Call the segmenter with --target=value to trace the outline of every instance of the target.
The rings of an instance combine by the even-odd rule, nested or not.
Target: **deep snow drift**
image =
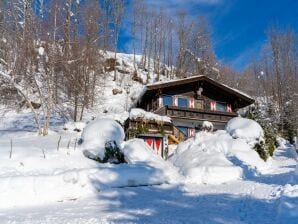
[[[275,151],[273,159],[271,174],[258,176],[242,180],[229,182],[225,184],[217,185],[207,185],[187,184],[180,186],[166,185],[150,186],[146,187],[114,188],[105,189],[92,196],[62,202],[55,202],[48,204],[44,204],[32,207],[20,207],[0,209],[0,224],[53,224],[51,223],[61,224],[69,223],[76,224],[82,224],[86,223],[95,224],[101,223],[105,224],[112,223],[131,224],[154,223],[158,224],[171,223],[211,224],[228,223],[233,223],[250,224],[254,223],[271,224],[297,224],[297,210],[295,217],[293,207],[298,204],[296,202],[298,197],[286,198],[291,200],[291,204],[284,200],[287,206],[279,206],[285,204],[281,202],[280,198],[285,185],[289,183],[294,171],[294,167],[297,163],[292,156],[288,147],[280,148]],[[0,143],[3,143],[3,139],[0,139]]]
[[[34,134],[23,136],[23,132],[20,136],[15,135],[12,142],[13,149],[10,157],[10,139],[0,137],[0,208],[5,208],[15,206],[28,206],[38,205],[68,200],[74,200],[79,198],[91,196],[96,197],[98,192],[108,188],[147,185],[152,185],[168,183],[174,184],[182,180],[175,167],[155,154],[141,139],[135,139],[127,142],[123,142],[124,134],[122,127],[116,122],[110,119],[97,119],[87,124],[82,134],[83,144],[79,146],[77,142],[81,134],[74,131],[60,131],[60,135],[54,133],[45,137],[37,136]],[[102,156],[105,152],[104,147],[106,141],[116,141],[124,153],[127,163],[116,165],[108,163],[102,164],[88,158],[83,155],[84,150],[90,150],[90,153]],[[75,127],[81,127],[82,125],[71,124],[67,126],[71,129]]]
[[[249,171],[255,175],[266,172],[269,165],[262,160],[257,153],[247,142],[248,138],[250,142],[258,140],[256,139],[261,137],[262,130],[256,122],[248,119],[238,118],[234,118],[227,124],[227,131],[220,130],[213,133],[203,131],[196,134],[195,137],[179,144],[176,152],[171,159],[174,165],[180,168],[180,172],[186,177],[186,181],[192,183],[219,184],[242,178],[245,172]],[[245,131],[246,126],[251,127],[250,132]]]
[[[142,140],[136,139],[121,143],[121,149],[124,153],[127,164],[114,165],[110,164],[101,164],[87,158],[83,154],[83,147],[76,145],[76,140],[80,138],[81,134],[71,129],[82,127],[82,124],[69,124],[67,130],[41,137],[31,133],[25,135],[14,132],[12,157],[9,159],[10,149],[10,140],[4,135],[0,136],[0,223],[7,223],[145,223],[163,223],[167,222],[182,223],[218,223],[218,219],[223,223],[287,223],[296,224],[297,214],[297,183],[292,175],[293,166],[297,164],[289,150],[289,146],[284,142],[276,152],[273,159],[266,165],[268,169],[261,169],[265,163],[254,158],[255,154],[245,139],[234,139],[225,131],[219,131],[214,133],[200,132],[196,137],[180,144],[175,155],[174,165],[179,165],[180,173],[172,163],[163,160],[154,153]],[[100,121],[95,134],[99,138],[98,132],[102,127]],[[61,139],[59,151],[56,146],[61,134]],[[148,185],[145,187],[124,188],[125,187]],[[248,170],[253,174],[259,174],[246,176]],[[151,186],[151,185],[170,183],[165,185]],[[186,181],[181,174],[186,174]],[[230,174],[228,178],[226,171]]]

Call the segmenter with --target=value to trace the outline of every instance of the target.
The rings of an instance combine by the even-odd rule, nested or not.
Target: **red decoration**
[[[189,138],[194,136],[195,134],[195,129],[193,128],[189,128],[188,130],[188,134]]]
[[[175,96],[173,98],[173,104],[174,106],[178,106],[178,98],[179,97]]]
[[[153,147],[153,140],[151,139],[146,139],[145,141],[149,146],[153,148],[152,145]]]
[[[227,104],[227,112],[232,112],[231,105],[232,104]]]
[[[156,150],[159,151],[161,144],[161,140],[157,139],[155,139],[155,142]]]
[[[216,110],[216,101],[211,101],[211,110],[214,111]]]
[[[190,108],[194,108],[195,107],[194,102],[194,98],[189,98],[189,106]]]

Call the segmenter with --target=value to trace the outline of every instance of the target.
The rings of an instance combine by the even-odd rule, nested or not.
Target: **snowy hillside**
[[[128,111],[135,105],[144,91],[147,83],[149,84],[158,81],[169,80],[171,78],[167,75],[160,74],[159,80],[157,80],[158,75],[154,71],[152,62],[149,68],[144,69],[140,63],[142,55],[136,55],[136,67],[133,64],[133,54],[124,54],[118,53],[116,69],[117,81],[114,81],[114,69],[103,73],[99,74],[102,78],[96,82],[95,90],[96,96],[93,106],[86,110],[83,117],[84,123],[94,117],[106,117],[115,119],[122,122],[128,118]],[[0,104],[0,135],[8,134],[7,130],[16,131],[37,131],[37,129],[33,115],[30,109],[22,109],[17,111],[17,105],[7,105],[5,106]],[[69,120],[71,120],[69,111],[71,110],[70,107],[69,102],[61,96],[65,102],[61,105],[57,105],[54,109],[50,122],[50,128],[57,130],[57,126],[62,125]],[[108,61],[114,58],[114,54],[111,52],[105,52],[103,61]],[[41,109],[37,109],[36,112],[43,122],[43,113]],[[132,77],[135,72],[135,67],[136,69],[136,77]],[[33,94],[30,98],[34,99],[36,98]]]

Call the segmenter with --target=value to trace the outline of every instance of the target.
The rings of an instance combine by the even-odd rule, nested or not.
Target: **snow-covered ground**
[[[245,180],[240,180],[220,185],[189,185],[181,186],[166,185],[143,187],[117,188],[107,189],[97,193],[97,197],[88,197],[72,201],[58,202],[42,206],[5,209],[0,210],[0,223],[70,223],[74,224],[79,223],[260,223],[267,224],[277,223],[293,224],[297,223],[297,216],[281,216],[282,204],[282,193],[285,186],[293,176],[296,163],[290,148],[279,148],[274,155],[273,164],[274,168],[270,174],[252,178]]]
[[[244,168],[242,178],[236,178],[221,184],[206,184],[183,181],[170,163],[164,163],[153,155],[151,151],[141,151],[146,150],[141,140],[133,140],[122,144],[128,163],[123,165],[99,164],[83,156],[81,146],[75,145],[75,141],[79,139],[82,134],[70,130],[64,131],[60,129],[56,132],[52,132],[48,137],[41,137],[29,132],[27,134],[15,132],[14,135],[0,135],[0,223],[99,223],[269,223],[297,223],[298,217],[297,207],[298,201],[297,191],[298,185],[295,169],[297,162],[297,156],[292,148],[283,142],[263,174],[257,173],[247,173]],[[194,140],[193,148],[200,146],[202,150],[213,141],[218,149],[224,150],[228,145],[223,143],[217,134],[205,133],[200,133],[199,137],[205,136],[204,141]],[[225,134],[219,132],[223,139],[228,139],[228,142],[242,140],[238,139],[233,140]],[[13,151],[10,159],[10,137],[12,137]],[[58,152],[57,145],[61,135],[61,139]],[[235,164],[227,164],[237,169]],[[223,156],[228,154],[218,151]],[[225,167],[227,162],[224,156]]]

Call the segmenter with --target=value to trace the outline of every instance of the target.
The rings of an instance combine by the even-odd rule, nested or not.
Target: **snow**
[[[226,129],[229,134],[234,138],[237,138],[244,139],[248,142],[257,142],[264,138],[264,132],[260,125],[256,122],[250,119],[243,118],[239,117],[237,117],[232,119],[227,123],[225,130]]]
[[[147,87],[149,87],[162,84],[169,83],[174,83],[181,80],[182,79],[174,79],[172,80],[166,80],[155,82],[151,84],[148,84]],[[193,76],[185,78],[183,78],[183,80],[191,80],[195,78],[202,77],[203,77],[203,75],[199,75],[197,76]]]
[[[249,168],[256,159],[248,160],[253,152],[244,139],[233,139],[226,131],[219,131],[214,133],[200,132],[195,137],[179,145],[177,151],[180,161],[187,155],[189,167],[185,167],[186,172],[190,166],[196,168],[195,158],[201,161],[206,170],[202,173],[190,172],[195,178],[200,178],[201,182],[190,181],[188,177],[183,178],[172,164],[177,165],[177,161],[164,161],[154,153],[142,140],[138,139],[122,142],[121,147],[128,163],[119,165],[107,164],[100,164],[83,156],[81,148],[75,148],[75,139],[79,138],[80,133],[69,131],[63,131],[62,125],[60,131],[51,133],[49,136],[43,137],[13,130],[13,147],[12,158],[9,160],[10,140],[6,134],[0,135],[0,223],[7,223],[122,223],[271,223],[287,223],[294,224],[297,220],[297,183],[294,174],[297,163],[294,150],[284,141],[283,147],[277,148],[266,172],[254,175],[256,170]],[[60,135],[62,136],[59,151],[57,145]],[[13,127],[7,123],[1,132],[6,132],[5,128]],[[237,155],[237,149],[244,158]],[[46,154],[44,159],[42,148]],[[71,140],[69,149],[67,143]],[[213,180],[220,179],[219,183]]]
[[[70,131],[81,131],[85,128],[86,124],[85,122],[74,122],[70,121],[64,124],[64,129]]]
[[[291,223],[292,220],[298,220],[298,156],[295,150],[295,146],[290,147],[285,145],[284,145],[279,148],[287,149],[288,147],[288,154],[293,157],[296,161],[296,168],[289,180],[289,183],[288,183],[284,186],[282,191],[281,196],[278,214],[278,220],[282,223]]]
[[[255,175],[261,172],[266,172],[268,166],[248,144],[242,139],[234,139],[225,131],[218,131],[213,133],[203,132],[196,133],[195,137],[179,144],[176,152],[172,158],[173,164],[179,168],[181,173],[186,176],[187,182],[199,184],[219,184],[242,178],[244,172],[251,172]]]
[[[43,47],[39,47],[38,50],[38,54],[41,56],[43,56],[45,52],[45,49]]]
[[[124,131],[120,124],[119,124],[115,121],[111,119],[108,119],[98,118],[93,121],[90,122],[84,129],[81,137],[83,141],[81,147],[82,149],[87,150],[91,153],[103,159],[105,154],[105,145],[106,143],[111,141],[115,141],[118,146],[123,142],[125,136]]]
[[[174,184],[178,183],[182,181],[182,177],[179,175],[178,171],[172,164],[167,161],[165,161],[158,155],[154,153],[154,152],[143,140],[139,139],[132,139],[132,140],[125,142],[123,146],[123,152],[125,156],[125,160],[130,163],[133,164],[141,164],[145,166],[146,167],[151,167],[155,168],[158,172],[158,178],[160,183],[170,183]],[[139,174],[143,175],[142,173]]]
[[[225,223],[245,223],[280,224],[297,224],[297,217],[293,216],[281,216],[281,211],[286,211],[281,208],[281,195],[284,187],[286,186],[293,175],[295,169],[291,167],[297,164],[291,153],[289,153],[289,148],[279,148],[275,153],[273,158],[274,171],[267,175],[251,177],[249,179],[238,180],[219,185],[204,185],[188,184],[180,186],[164,184],[165,185],[122,188],[110,188],[102,190],[95,195],[84,197],[79,199],[40,205],[36,206],[24,207],[4,208],[0,210],[0,222],[4,224],[12,223],[19,224],[46,224],[55,223],[60,224],[71,223],[75,224],[94,223],[119,223],[123,224],[134,223],[192,223],[201,224],[208,223],[212,224]]]
[[[37,129],[31,113],[26,110],[19,112],[8,111],[0,119],[0,223],[28,223],[32,224],[49,223],[190,223],[279,223],[296,224],[298,215],[297,206],[298,202],[297,187],[297,154],[284,139],[279,139],[280,147],[274,152],[274,156],[265,163],[250,146],[249,141],[254,141],[262,135],[255,124],[241,120],[229,131],[218,131],[214,133],[200,132],[193,138],[180,144],[168,162],[163,160],[139,138],[123,142],[123,130],[116,120],[122,123],[132,115],[128,111],[134,106],[145,89],[144,85],[138,82],[132,81],[130,77],[117,71],[119,83],[113,82],[113,72],[107,73],[105,78],[99,80],[96,90],[102,94],[95,101],[94,108],[87,110],[82,122],[69,122],[64,124],[66,119],[55,114],[51,120],[51,128],[50,135],[43,137],[36,134]],[[126,164],[101,164],[83,156],[83,150],[88,149],[100,154],[105,141],[110,139],[118,141],[126,159]],[[133,71],[133,55],[117,54],[120,70]],[[148,73],[137,66],[142,56],[136,56],[138,77],[146,80]],[[79,147],[77,142],[82,133],[73,130],[78,129],[82,130],[85,126],[86,143]],[[149,83],[168,80],[162,74],[159,81],[150,67]],[[167,118],[157,118],[150,114],[137,113],[135,114],[162,121]],[[112,91],[115,87],[123,90],[122,94],[113,95]],[[11,139],[13,148],[11,158],[9,158]],[[61,135],[60,149],[56,148]],[[3,78],[8,76],[0,71]],[[126,86],[131,90],[126,92]],[[97,118],[92,122],[92,116]]]
[[[134,108],[132,109],[131,109],[129,117],[130,119],[135,120],[139,118],[143,120],[146,120],[158,122],[167,122],[171,123],[171,118],[166,116],[161,116],[157,114],[150,112],[148,112],[142,109],[138,108]]]
[[[222,83],[220,84],[231,90],[248,98],[252,100],[254,99],[249,95],[237,89],[231,87],[225,84]],[[148,84],[147,87],[151,87],[157,85],[168,83],[174,83],[181,80],[182,79],[176,79],[172,80],[169,80],[171,81],[167,80],[160,81],[150,84]],[[193,76],[185,78],[183,78],[183,80],[187,80],[197,78],[205,76],[203,75],[196,75],[198,76]],[[209,77],[208,78],[208,79],[213,80],[214,82],[218,82],[217,81]],[[215,72],[216,70],[218,71],[215,67],[214,70],[215,68]]]
[[[212,131],[213,129],[213,124],[211,122],[207,121],[203,121],[202,125],[202,129],[205,130]]]
[[[77,142],[81,133],[71,130],[74,128],[82,128],[85,124],[82,122],[73,123],[69,122],[44,137],[36,135],[35,132],[30,132],[30,130],[35,130],[35,126],[30,126],[29,130],[20,132],[16,131],[14,125],[4,125],[2,128],[3,135],[0,136],[0,209],[5,209],[15,207],[37,206],[49,204],[61,201],[75,200],[88,197],[96,197],[98,192],[106,189],[133,186],[158,185],[166,183],[176,184],[181,178],[175,167],[158,156],[145,144],[143,140],[135,139],[127,142],[123,142],[124,136],[123,128],[114,120],[107,118],[97,118],[87,124],[82,133],[83,144],[79,148]],[[128,163],[116,165],[108,163],[102,164],[85,157],[83,152],[87,149],[96,154],[102,156],[105,141],[115,140],[123,151],[126,159]],[[11,143],[6,132],[10,133],[13,148],[11,152]],[[15,119],[10,119],[10,121],[15,121]],[[69,130],[64,130],[66,126]]]
[[[10,151],[10,140],[5,137],[0,137],[0,209],[16,207],[37,206],[49,204],[61,201],[74,200],[87,197],[96,197],[99,191],[111,188],[119,187],[152,185],[168,183],[176,183],[180,176],[175,168],[169,163],[163,160],[152,152],[152,150],[146,146],[142,140],[138,139],[123,143],[123,149],[129,164],[123,164],[115,165],[107,163],[101,164],[84,156],[82,150],[74,145],[80,133],[72,132],[62,132],[59,151],[56,146],[61,135],[53,134],[45,137],[28,135],[24,136],[21,134],[13,139],[13,148],[11,160],[9,157]],[[137,156],[138,152],[144,154],[148,153],[148,157]]]

